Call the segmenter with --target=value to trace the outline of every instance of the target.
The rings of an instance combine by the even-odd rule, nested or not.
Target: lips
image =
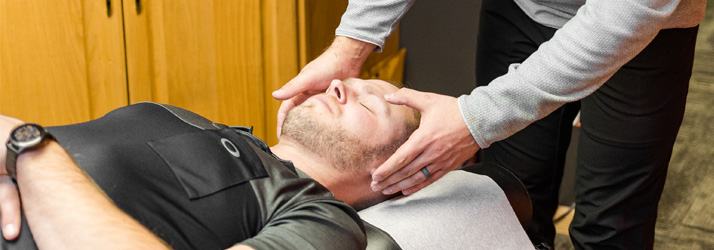
[[[324,95],[316,95],[311,98],[323,104],[330,112],[334,114],[335,112],[335,110],[333,108],[334,103],[332,102],[335,100],[331,100],[328,96]]]

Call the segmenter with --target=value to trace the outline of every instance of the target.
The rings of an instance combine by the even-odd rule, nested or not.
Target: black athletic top
[[[96,120],[67,126],[53,127],[48,129],[81,166],[119,207],[176,249],[224,249],[239,243],[258,249],[364,249],[366,243],[364,226],[354,210],[334,197],[327,189],[311,179],[298,177],[293,166],[274,157],[265,143],[251,134],[248,129],[216,124],[198,115],[176,107],[151,103],[139,103],[115,110]],[[24,224],[19,242],[3,242],[3,248],[27,249],[32,238]]]

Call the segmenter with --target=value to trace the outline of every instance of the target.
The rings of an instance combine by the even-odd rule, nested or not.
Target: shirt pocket
[[[254,179],[267,177],[268,173],[259,158],[244,138],[227,127],[221,130],[205,130],[183,134],[147,142],[148,146],[152,148],[163,160],[171,170],[190,199],[197,199]]]

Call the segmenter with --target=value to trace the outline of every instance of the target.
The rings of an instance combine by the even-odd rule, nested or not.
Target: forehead
[[[357,88],[364,88],[365,91],[372,92],[372,94],[382,95],[396,92],[399,89],[391,83],[382,80],[374,79],[366,80],[355,78],[349,78],[344,81],[345,84],[350,85]]]
[[[392,84],[383,80],[373,79],[369,80],[365,80],[353,78],[345,80],[345,84],[354,86],[354,87],[375,95],[379,97],[381,101],[385,104],[388,109],[387,114],[391,119],[391,121],[402,121],[415,118],[415,114],[412,109],[404,105],[396,105],[388,103],[384,100],[384,95],[395,92],[400,89]]]

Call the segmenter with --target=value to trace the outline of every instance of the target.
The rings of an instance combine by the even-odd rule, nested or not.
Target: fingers
[[[280,107],[278,111],[277,124],[277,138],[280,139],[281,132],[282,130],[282,126],[286,117],[288,112],[293,108],[301,104],[311,96],[319,92],[304,92],[299,94],[288,100],[282,102]]]
[[[423,112],[431,99],[433,99],[430,94],[431,93],[417,91],[412,89],[402,88],[397,91],[393,93],[384,96],[385,100],[389,103],[399,105],[405,105],[411,108],[413,108],[421,112]]]
[[[387,180],[385,178],[390,176],[410,163],[414,166],[417,166],[414,159],[422,153],[419,146],[421,143],[421,137],[419,135],[419,130],[418,128],[403,145],[398,148],[394,154],[390,157],[379,167],[373,172],[373,184]],[[405,173],[400,177],[404,178],[412,174],[413,172]],[[378,190],[382,188],[372,185],[373,190]],[[413,169],[409,169],[409,171],[417,171]]]
[[[323,54],[305,66],[300,73],[279,89],[273,92],[272,95],[276,100],[287,100],[301,93],[314,92],[312,91],[321,92],[325,90],[333,79],[343,79],[356,76],[359,72],[356,72],[357,74],[343,74],[336,66],[345,63],[332,57]]]
[[[436,181],[444,175],[459,166],[454,166],[454,161],[450,158],[440,161],[426,157],[429,154],[422,154],[410,164],[396,172],[383,181],[375,184],[385,189],[381,190],[383,194],[388,195],[401,191],[405,195],[411,194]],[[422,171],[423,167],[419,167],[424,165],[431,175],[428,178]]]
[[[0,225],[2,228],[3,237],[7,240],[13,240],[18,237],[21,223],[21,212],[19,195],[16,187],[12,182],[11,178],[5,174],[0,177],[0,216],[1,214]]]
[[[406,166],[399,168],[385,179],[379,182],[373,181],[371,185],[372,189],[376,191],[381,190],[383,194],[388,195],[398,192],[404,188],[408,188],[418,183],[424,182],[425,180],[430,179],[420,170],[425,167],[426,162],[423,157],[419,156],[413,160]],[[427,166],[427,170],[431,173],[435,167],[431,169]]]
[[[431,174],[431,178],[421,182],[419,182],[415,185],[411,187],[407,188],[402,188],[402,194],[405,195],[410,195],[419,191],[425,187],[432,184],[433,183],[441,178],[449,172],[449,171],[442,170],[438,170]],[[418,172],[417,175],[419,174]]]
[[[299,74],[292,79],[279,89],[273,92],[272,95],[275,99],[284,101],[279,109],[277,120],[277,125],[276,132],[279,140],[282,129],[282,124],[289,110],[301,103],[310,96],[322,92],[329,87],[331,81],[335,79],[343,79],[357,76],[361,67],[361,60],[358,65],[346,67],[354,70],[344,70],[345,65],[351,65],[352,61],[336,56],[332,53],[329,53],[326,51],[317,58],[309,63],[301,70]],[[344,40],[341,38],[334,41],[339,43],[346,42],[351,42],[364,43],[359,41],[354,41]],[[355,59],[351,57],[345,57],[349,58]]]
[[[401,89],[392,96],[384,96],[390,103],[407,105],[420,111],[422,115],[419,127],[401,147],[386,161],[373,172],[373,178],[372,189],[376,191],[382,190],[384,194],[396,193],[401,190],[407,194],[415,192],[435,181],[446,173],[459,167],[461,163],[473,155],[479,148],[472,136],[461,116],[456,98],[437,94],[421,92],[407,89]],[[432,177],[428,179],[419,177],[418,170],[427,165]]]
[[[293,100],[289,99],[282,102],[279,108],[277,116],[277,128],[276,130],[277,134],[277,138],[280,139],[282,128],[283,123],[286,117],[289,110],[296,106],[293,101]]]

